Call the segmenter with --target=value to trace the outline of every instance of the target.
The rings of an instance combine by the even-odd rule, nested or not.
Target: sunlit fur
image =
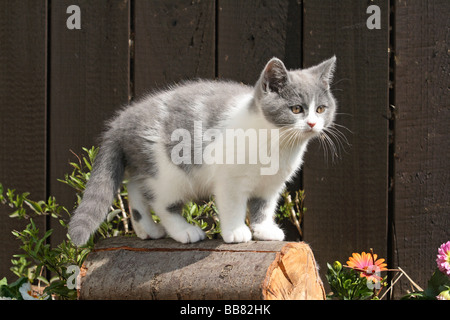
[[[228,81],[209,81],[203,80],[187,82],[148,96],[120,111],[109,123],[81,203],[73,215],[69,227],[69,234],[76,245],[85,244],[105,218],[115,195],[126,175],[128,182],[129,199],[132,210],[131,217],[134,229],[140,238],[153,239],[168,236],[182,243],[195,242],[205,238],[205,234],[199,227],[188,224],[180,214],[183,204],[190,200],[201,200],[214,196],[220,219],[222,236],[225,242],[244,242],[252,239],[265,240],[284,240],[284,233],[274,222],[274,214],[279,196],[285,185],[301,167],[308,142],[316,137],[333,156],[345,141],[345,137],[334,123],[337,105],[330,89],[336,58],[332,58],[308,69],[287,71],[281,59],[273,58],[267,63],[255,85],[248,86]],[[185,129],[193,144],[197,129],[194,125],[201,124],[201,134],[212,128],[222,133],[229,129],[255,130],[258,134],[258,143],[275,146],[279,153],[278,166],[273,174],[265,175],[261,174],[262,163],[231,164],[186,162],[174,164],[172,151],[180,142],[171,138],[176,129]],[[208,144],[202,143],[199,148],[184,149],[192,160],[199,152],[203,152]],[[273,137],[264,141],[260,137],[262,130],[279,132],[279,140]],[[150,214],[151,209],[160,217],[160,223],[155,223]],[[250,213],[250,227],[245,224],[247,207]],[[225,152],[235,152],[225,145]],[[244,150],[235,151],[248,153],[249,146]]]

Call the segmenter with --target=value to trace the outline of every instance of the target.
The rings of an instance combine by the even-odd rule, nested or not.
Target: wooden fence
[[[334,88],[340,110],[337,122],[350,130],[342,130],[349,142],[336,162],[325,159],[323,150],[316,144],[310,146],[303,171],[291,188],[305,188],[307,213],[303,224],[304,238],[311,246],[324,275],[327,262],[344,261],[353,253],[373,249],[379,256],[387,258],[390,267],[400,266],[421,286],[425,286],[435,267],[435,257],[439,244],[450,239],[450,197],[448,192],[450,147],[449,62],[449,30],[450,2],[446,0],[421,1],[395,0],[245,0],[5,0],[0,2],[0,180],[5,187],[31,192],[32,199],[43,199],[53,194],[60,203],[71,207],[74,201],[73,191],[56,180],[70,171],[71,150],[79,153],[82,147],[95,145],[104,123],[117,109],[149,91],[183,79],[196,78],[225,78],[253,84],[267,60],[275,55],[284,60],[288,68],[308,67],[335,54],[338,59]],[[0,275],[13,279],[9,269],[12,254],[17,253],[19,245],[10,232],[24,224],[8,217],[8,208],[0,207]],[[81,29],[68,29],[69,5],[80,7]],[[365,23],[372,14],[366,10],[371,4],[380,8],[379,28],[369,29]],[[59,231],[52,236],[52,241],[60,241],[65,234],[51,220],[41,219],[38,223],[42,230],[53,228]],[[405,280],[396,289],[396,297],[410,289]]]

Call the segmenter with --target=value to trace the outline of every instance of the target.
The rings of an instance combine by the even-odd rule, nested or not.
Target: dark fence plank
[[[301,2],[295,0],[269,1],[253,0],[249,1],[229,0],[220,0],[218,11],[218,76],[222,78],[231,79],[253,85],[258,80],[263,68],[270,58],[275,56],[283,60],[287,68],[301,68],[301,31],[302,21]]]
[[[136,98],[154,90],[165,88],[166,85],[175,83],[179,81],[197,78],[214,78],[215,62],[215,1],[168,1],[160,0],[156,1],[136,0],[134,10],[135,19],[134,23],[135,41],[134,66],[134,86]]]
[[[450,115],[448,82],[449,78],[448,29],[448,18],[450,14],[450,1],[396,1],[395,50],[396,71],[395,84],[395,106],[397,113],[395,128],[395,185],[394,250],[395,264],[402,267],[419,285],[425,288],[429,278],[436,267],[435,259],[439,245],[450,239],[450,195],[448,191],[450,180],[449,162],[450,156],[450,148],[449,131]],[[401,289],[396,295],[405,293],[410,287],[406,279],[401,285]]]
[[[46,198],[46,124],[47,92],[46,70],[47,48],[46,28],[47,0],[40,1],[32,0],[26,1],[0,1],[0,8],[0,156],[0,181],[5,188],[17,189],[17,192],[31,192],[31,198],[38,200]],[[8,217],[9,209],[0,205],[0,278],[6,275],[10,281],[16,279],[10,271],[12,255],[18,253],[18,244],[11,233],[12,229],[21,230],[26,222],[14,220]],[[39,228],[45,229],[45,218],[35,220]]]
[[[50,97],[50,194],[56,196],[60,203],[72,208],[75,200],[75,195],[73,190],[57,181],[70,171],[69,160],[74,161],[74,157],[68,150],[80,153],[83,147],[98,145],[98,138],[104,127],[104,121],[112,116],[117,109],[128,102],[129,88],[129,1],[99,0],[94,1],[82,0],[77,1],[60,0],[52,2],[51,13],[51,36]],[[69,5],[78,5],[81,10],[81,30],[69,30],[66,26],[66,21],[69,16],[66,12]]]
[[[387,245],[388,125],[387,115],[388,109],[388,10],[387,1],[320,1],[306,0],[304,4],[304,66],[310,66],[335,54],[337,58],[337,70],[332,88],[340,106],[336,122],[352,131],[337,127],[347,138],[351,146],[340,151],[341,158],[334,163],[328,153],[328,160],[324,158],[324,151],[316,141],[309,146],[304,167],[304,185],[306,192],[306,204],[307,210],[304,225],[305,240],[310,244],[322,269],[322,277],[326,271],[326,262],[340,261],[344,263],[353,252],[369,251],[371,247],[379,256],[386,257]],[[369,4],[379,5],[381,12],[381,29],[369,30],[366,26],[366,21],[369,16],[366,11]]]

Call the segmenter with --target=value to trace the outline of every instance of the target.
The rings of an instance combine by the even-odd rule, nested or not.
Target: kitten
[[[149,96],[118,113],[103,136],[103,140],[81,203],[70,220],[69,233],[74,243],[80,245],[85,244],[104,219],[125,174],[127,175],[132,224],[137,235],[143,239],[157,239],[167,235],[181,243],[191,243],[204,239],[206,234],[198,227],[188,224],[181,215],[183,205],[190,200],[208,199],[213,194],[220,218],[222,239],[227,243],[249,241],[253,238],[259,240],[284,240],[284,234],[274,221],[274,214],[279,196],[286,183],[300,167],[307,144],[312,138],[317,137],[333,123],[336,109],[336,102],[330,90],[330,84],[337,59],[334,57],[308,69],[288,71],[280,59],[274,58],[268,62],[254,87],[223,81],[198,81],[188,82]],[[160,217],[160,223],[155,223],[151,218],[150,209]],[[247,208],[249,209],[250,229],[245,223]]]

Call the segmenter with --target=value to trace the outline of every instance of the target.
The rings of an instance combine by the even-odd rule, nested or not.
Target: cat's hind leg
[[[142,239],[158,239],[163,237],[167,234],[164,228],[160,223],[155,223],[150,212],[150,206],[153,199],[152,193],[139,182],[131,182],[127,184],[128,195],[128,199],[130,203],[131,211],[131,219],[134,231],[135,231],[137,236]]]
[[[155,212],[160,218],[161,222],[164,226],[169,236],[175,240],[182,243],[192,243],[200,241],[205,239],[206,235],[203,230],[199,227],[194,225],[189,224],[182,216],[182,210],[184,205],[184,201],[179,201],[173,202],[167,201],[165,202],[161,201],[154,206]]]

